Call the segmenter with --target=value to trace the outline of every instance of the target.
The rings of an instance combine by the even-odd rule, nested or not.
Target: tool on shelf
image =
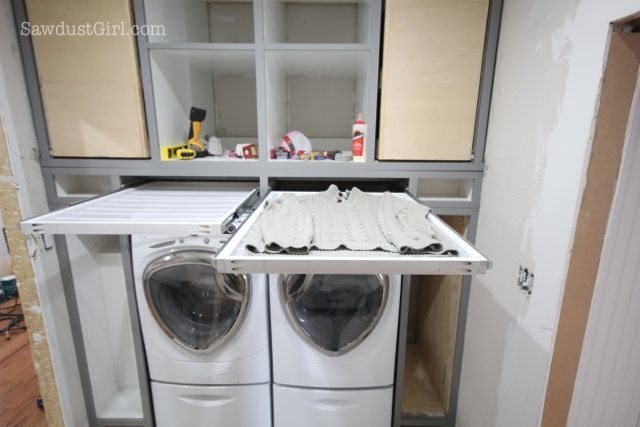
[[[165,161],[168,160],[173,160],[178,159],[178,151],[187,148],[186,144],[179,144],[166,146],[161,147],[161,160]]]
[[[195,157],[203,157],[207,156],[207,149],[204,143],[200,139],[199,135],[201,127],[201,124],[204,120],[206,116],[206,110],[195,107],[192,106],[190,112],[190,120],[191,122],[189,131],[189,135],[187,143],[187,149],[193,150],[196,154]]]
[[[197,157],[198,157],[198,152],[190,148],[184,148],[178,149],[176,152],[176,158],[180,160],[191,160]]]

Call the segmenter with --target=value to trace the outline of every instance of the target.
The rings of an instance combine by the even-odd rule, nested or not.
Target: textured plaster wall
[[[502,21],[486,153],[486,167],[477,238],[478,248],[494,261],[494,267],[488,274],[473,278],[464,352],[457,425],[473,427],[495,426],[526,427],[539,424],[556,327],[578,207],[584,183],[585,163],[589,150],[605,56],[610,22],[640,10],[638,0],[572,0],[552,1],[505,0]],[[515,287],[518,265],[529,267],[536,274],[533,293],[529,298]]]

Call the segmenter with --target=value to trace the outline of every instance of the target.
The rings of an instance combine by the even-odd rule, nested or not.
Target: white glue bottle
[[[358,113],[352,129],[352,144],[353,162],[365,162],[365,146],[366,124],[361,113]]]

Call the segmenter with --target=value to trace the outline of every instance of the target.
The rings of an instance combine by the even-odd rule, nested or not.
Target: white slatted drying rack
[[[160,181],[120,190],[82,202],[72,206],[21,222],[22,231],[28,234],[79,234],[114,235],[137,234],[211,235],[224,233],[232,221],[244,210],[258,200],[258,191],[254,183],[189,182],[164,182]]]

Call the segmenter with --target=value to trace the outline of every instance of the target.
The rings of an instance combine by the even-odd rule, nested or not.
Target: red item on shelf
[[[248,159],[258,158],[258,149],[257,144],[248,144],[250,145],[243,146],[242,149],[243,154],[243,158]]]

